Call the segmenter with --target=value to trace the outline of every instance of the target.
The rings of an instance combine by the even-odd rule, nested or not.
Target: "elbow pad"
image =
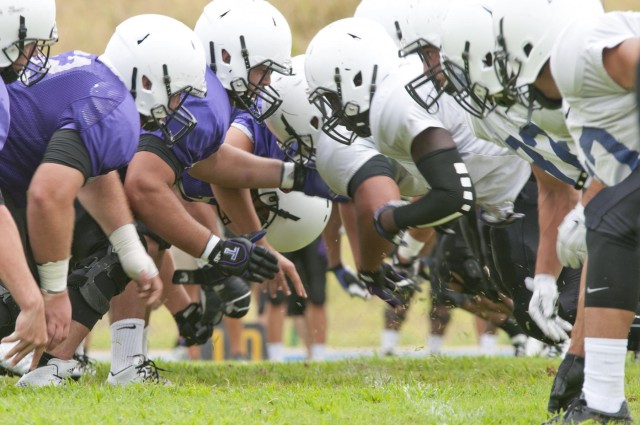
[[[416,162],[417,167],[431,188],[430,192],[417,201],[394,210],[394,220],[398,228],[403,229],[411,227],[437,226],[467,214],[475,207],[475,193],[472,182],[465,164],[456,148],[437,150],[425,155]]]

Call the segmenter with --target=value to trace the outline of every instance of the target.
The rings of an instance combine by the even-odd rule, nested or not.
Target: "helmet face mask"
[[[20,1],[8,0],[1,0],[0,5],[0,40],[4,40],[0,46],[0,67],[4,68],[1,72],[2,78],[7,85],[19,79],[24,85],[31,86],[37,83],[48,73],[50,49],[58,40],[57,29],[55,23],[56,9],[54,0],[24,0]]]
[[[191,87],[186,87],[178,93],[169,94],[170,103],[170,107],[163,105],[157,105],[151,108],[150,115],[142,125],[145,130],[150,131],[159,131],[163,134],[165,143],[169,147],[174,145],[188,135],[195,127],[197,123],[197,119],[183,104],[194,89]]]
[[[324,122],[323,115],[309,100],[307,96],[308,86],[304,71],[305,55],[299,55],[292,58],[292,75],[272,75],[270,86],[280,94],[282,102],[276,113],[265,120],[266,125],[276,138],[279,145],[287,157],[293,162],[310,167],[315,167],[315,158],[317,142],[322,132],[321,128]]]

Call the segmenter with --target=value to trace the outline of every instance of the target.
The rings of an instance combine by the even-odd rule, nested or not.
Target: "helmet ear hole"
[[[359,72],[354,76],[353,81],[355,87],[360,87],[363,83],[362,72]]]
[[[151,90],[151,89],[153,85],[150,79],[145,75],[143,75],[142,78],[142,85],[145,90]]]
[[[523,48],[523,51],[528,58],[530,54],[533,49],[533,45],[531,43],[527,43]]]
[[[222,55],[222,59],[225,64],[230,64],[231,62],[231,55],[226,49],[222,49],[221,53]]]
[[[321,127],[320,126],[319,120],[317,116],[313,116],[310,121],[310,125],[317,130]]]

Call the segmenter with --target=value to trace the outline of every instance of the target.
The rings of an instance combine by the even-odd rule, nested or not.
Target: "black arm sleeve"
[[[60,129],[55,132],[48,144],[43,158],[42,163],[52,163],[64,165],[78,170],[83,174],[85,181],[92,176],[92,172],[91,159],[88,151],[82,140],[78,131],[69,129]]]
[[[434,226],[459,217],[467,213],[475,208],[475,192],[469,175],[462,159],[456,148],[450,148],[433,151],[421,157],[416,163],[417,167],[431,188],[430,192],[417,201],[405,206],[396,208],[393,212],[394,221],[397,227],[401,229],[419,226]]]
[[[173,171],[175,175],[174,183],[180,178],[185,167],[183,163],[178,158],[171,148],[169,148],[163,140],[151,134],[145,134],[140,137],[138,151],[147,151],[155,154],[168,164]]]

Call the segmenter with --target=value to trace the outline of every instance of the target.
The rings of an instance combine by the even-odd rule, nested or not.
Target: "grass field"
[[[106,365],[100,365],[97,375],[59,389],[49,388],[26,390],[14,387],[15,378],[0,379],[0,423],[25,424],[351,424],[388,424],[393,425],[416,424],[535,424],[547,419],[546,408],[548,393],[558,361],[538,358],[450,358],[432,357],[419,360],[388,358],[321,363],[249,364],[225,363],[174,363],[163,365],[171,370],[163,374],[177,384],[170,387],[150,386],[134,386],[126,388],[113,388],[104,383],[107,371]],[[627,366],[627,396],[632,414],[640,419],[640,405],[637,400],[640,389],[640,365],[630,362]]]

